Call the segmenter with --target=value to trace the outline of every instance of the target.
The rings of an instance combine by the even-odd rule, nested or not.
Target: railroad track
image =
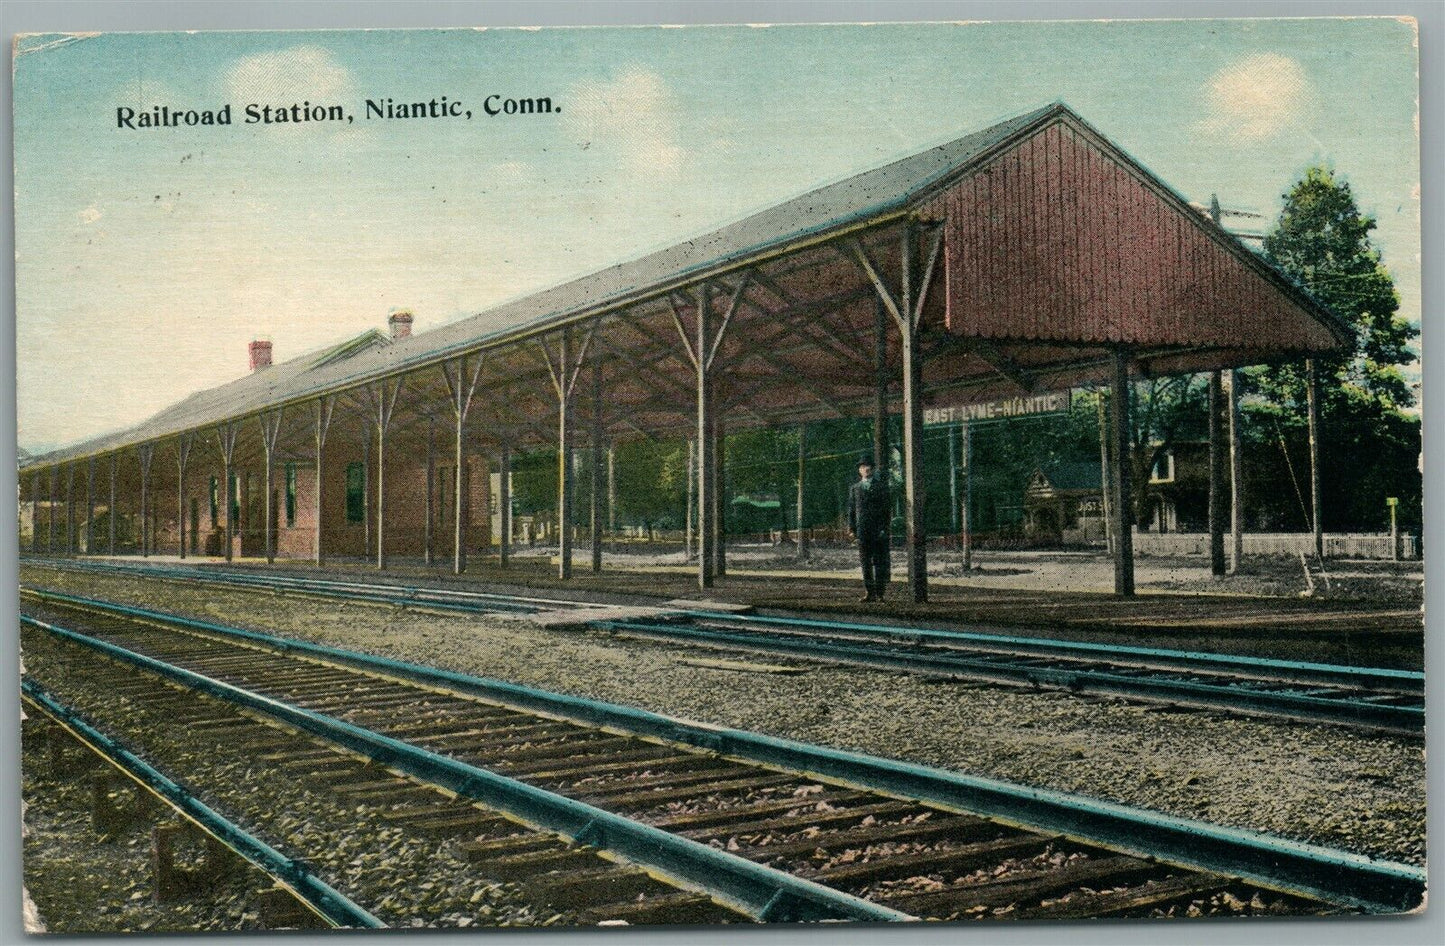
[[[82,679],[106,673],[160,677],[336,743],[408,778],[465,795],[572,841],[572,847],[539,849],[537,839],[485,838],[467,846],[485,868],[522,880],[557,885],[600,851],[761,920],[1129,916],[1179,913],[1393,911],[1412,908],[1423,896],[1424,872],[1410,867],[1054,793],[680,721],[636,710],[116,605],[26,594],[25,647],[65,649],[67,673]]]
[[[1234,713],[1333,724],[1419,739],[1424,731],[1424,674],[1417,672],[957,631],[826,620],[808,617],[747,614],[682,608],[661,610],[653,617],[601,616],[587,622],[592,627],[632,637],[714,649],[776,655],[941,676],[1113,696]],[[220,585],[390,606],[408,606],[464,614],[531,613],[579,608],[583,603],[561,599],[201,568],[45,561],[46,566],[92,572],[133,574],[168,580],[213,582]]]
[[[296,892],[310,910],[331,926],[373,927],[411,925],[422,889],[451,888],[455,894],[432,908],[451,916],[470,909],[479,917],[477,892],[526,875],[519,870],[467,868],[459,871],[456,862],[486,851],[527,852],[540,860],[566,860],[570,874],[546,878],[523,898],[537,912],[507,921],[551,925],[562,919],[579,924],[618,922],[721,923],[747,921],[747,915],[701,894],[673,886],[629,865],[571,846],[560,836],[508,818],[304,732],[282,728],[239,705],[171,685],[164,675],[135,673],[135,666],[95,656],[82,664],[85,686],[55,682],[91,698],[97,689],[126,705],[94,707],[132,742],[143,742],[173,758],[205,759],[187,771],[187,788],[166,776],[30,676],[23,681],[27,700],[131,771],[141,770],[148,789],[188,811],[203,810],[207,832]],[[269,783],[282,782],[291,820],[306,824],[305,852],[298,856],[279,855],[256,836],[199,801],[200,792],[230,799]],[[379,835],[383,850],[403,839],[419,848],[408,868],[357,872],[356,844],[348,844],[347,832]],[[234,783],[234,759],[212,762],[212,755],[251,754],[262,771]],[[28,642],[28,654],[62,658],[68,671],[77,667],[75,654]],[[345,897],[320,879],[323,872],[335,875],[350,895]],[[365,901],[391,922],[385,923],[357,904]],[[361,857],[382,868],[374,850]],[[317,795],[333,797],[332,805],[317,804]]]
[[[195,794],[97,727],[34,680],[22,679],[22,701],[30,712],[26,717],[27,740],[41,738],[36,731],[42,721],[53,728],[44,738],[54,760],[64,751],[54,742],[60,732],[130,781],[142,792],[127,807],[105,802],[112,821],[134,815],[143,798],[153,798],[174,814],[177,824],[156,832],[156,844],[166,846],[152,855],[156,899],[185,893],[227,877],[238,863],[247,863],[275,886],[259,891],[267,905],[262,912],[288,926],[321,924],[335,928],[379,928],[384,924],[315,875],[303,861],[277,850],[248,830],[203,803]],[[205,839],[204,872],[174,867],[176,828],[184,827]],[[276,894],[289,895],[288,905],[278,905]],[[98,782],[96,790],[109,790],[104,782]]]

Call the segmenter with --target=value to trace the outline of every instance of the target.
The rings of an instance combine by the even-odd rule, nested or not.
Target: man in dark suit
[[[861,600],[865,602],[883,600],[890,573],[889,548],[889,532],[892,510],[886,476],[875,476],[872,459],[865,456],[858,460],[859,480],[852,485],[849,492],[848,511],[849,528],[858,543],[866,594]]]

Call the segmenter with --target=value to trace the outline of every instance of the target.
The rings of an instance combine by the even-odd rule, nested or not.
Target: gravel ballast
[[[90,717],[98,726],[196,793],[203,802],[275,847],[308,863],[324,880],[392,927],[539,926],[570,920],[569,916],[535,908],[510,884],[496,883],[469,861],[455,838],[427,838],[387,822],[383,805],[355,802],[270,766],[259,765],[251,751],[229,745],[229,738],[261,731],[261,725],[235,713],[236,726],[194,734],[175,727],[165,713],[142,699],[118,697],[74,670],[95,659],[48,638],[27,636],[26,668],[64,701]],[[27,879],[52,930],[87,932],[100,930],[242,928],[255,925],[255,912],[238,913],[229,894],[219,907],[208,907],[204,896],[193,901],[195,915],[163,913],[154,926],[139,924],[126,900],[115,917],[116,893],[131,896],[136,883],[128,880],[123,890],[102,881],[104,875],[83,866],[98,856],[77,851],[77,844],[41,852],[39,840],[27,847]],[[71,872],[63,898],[49,897],[55,883],[32,880],[53,877],[55,870]],[[314,745],[310,740],[277,733],[277,746]],[[139,887],[149,894],[151,884],[147,864]],[[118,860],[101,855],[101,863]]]
[[[698,649],[576,632],[546,631],[479,617],[457,618],[240,591],[24,567],[22,578],[47,587],[188,614],[283,636],[291,636],[727,726],[1059,790],[1417,864],[1425,860],[1425,766],[1421,743],[1330,727],[1187,712],[1045,691],[950,682],[864,669],[811,665],[806,673],[785,675],[697,665]]]

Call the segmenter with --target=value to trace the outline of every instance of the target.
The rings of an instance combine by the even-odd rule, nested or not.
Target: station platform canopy
[[[364,335],[336,351],[291,360],[187,399],[134,428],[26,460],[21,469],[41,469],[148,444],[158,449],[185,435],[209,436],[218,426],[283,410],[276,449],[303,455],[311,441],[307,419],[325,404],[341,404],[340,423],[387,425],[398,450],[420,443],[429,425],[454,421],[476,445],[556,446],[579,417],[607,438],[689,436],[707,440],[714,430],[901,411],[907,432],[928,405],[990,400],[1140,376],[1178,374],[1313,356],[1350,344],[1351,328],[1068,108],[1055,102],[913,155],[824,186],[691,239],[408,338]],[[237,458],[259,457],[262,437],[251,423],[237,441]]]

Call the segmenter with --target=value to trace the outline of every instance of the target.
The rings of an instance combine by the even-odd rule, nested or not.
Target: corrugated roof
[[[670,247],[503,304],[479,314],[358,353],[339,362],[312,366],[305,355],[218,387],[193,394],[137,426],[33,458],[27,465],[61,462],[216,424],[229,418],[245,416],[270,405],[287,402],[434,361],[442,357],[638,299],[796,243],[899,211],[918,195],[958,169],[1067,108],[1057,103],[1030,111],[930,149],[832,183]]]
[[[56,462],[74,456],[92,455],[190,430],[202,425],[244,415],[261,407],[286,399],[288,392],[302,386],[307,375],[319,370],[388,346],[392,340],[374,328],[339,343],[316,349],[256,371],[236,380],[217,387],[197,392],[166,408],[137,426],[84,441],[74,446],[31,458],[21,467]]]
[[[960,138],[818,188],[675,245],[526,296],[438,328],[395,341],[375,332],[376,342],[359,343],[370,335],[358,336],[329,351],[344,349],[348,357],[305,356],[189,397],[135,427],[30,459],[25,467],[63,462],[209,427],[277,405],[300,402],[484,348],[502,347],[572,322],[661,297],[669,291],[867,226],[883,223],[921,205],[944,187],[990,165],[993,157],[1059,119],[1089,126],[1059,102],[1016,116]],[[1230,238],[1230,244],[1250,268],[1300,303],[1340,337],[1347,337],[1350,329],[1272,267]],[[1120,158],[1165,191],[1183,213],[1199,217],[1173,190],[1120,150]]]

